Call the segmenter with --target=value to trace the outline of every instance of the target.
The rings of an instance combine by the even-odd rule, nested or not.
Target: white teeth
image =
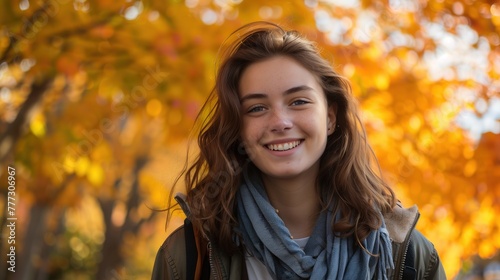
[[[290,142],[282,144],[273,144],[267,145],[267,148],[274,151],[284,151],[289,150],[294,148],[300,144],[300,141],[292,141],[294,142]]]

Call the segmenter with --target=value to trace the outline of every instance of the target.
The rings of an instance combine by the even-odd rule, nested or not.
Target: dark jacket
[[[201,242],[201,237],[190,227],[182,226],[172,233],[165,241],[158,251],[153,270],[152,279],[156,280],[165,279],[186,279],[194,277],[194,279],[217,279],[238,280],[247,278],[245,264],[245,258],[241,253],[230,256],[219,250],[214,242]],[[445,273],[433,244],[414,228],[419,218],[417,207],[408,208],[396,207],[392,213],[388,214],[384,218],[392,243],[395,266],[394,270],[389,271],[389,279],[446,279]],[[194,257],[186,255],[191,249],[195,249],[196,261],[188,266],[186,262]],[[193,241],[186,243],[186,236],[191,236],[188,231],[192,231]],[[208,263],[203,261],[204,254],[208,256]],[[211,276],[205,275],[209,270]],[[189,250],[188,246],[195,246]]]

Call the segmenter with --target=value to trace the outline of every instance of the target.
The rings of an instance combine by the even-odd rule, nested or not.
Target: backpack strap
[[[186,280],[195,280],[195,269],[197,264],[198,254],[197,250],[196,245],[193,226],[190,220],[186,218],[184,221],[185,246],[186,250]]]
[[[406,253],[406,258],[404,263],[405,267],[403,271],[403,279],[405,280],[416,279],[415,259],[414,252],[414,248],[413,241],[410,239]]]
[[[204,280],[210,278],[210,264],[206,250],[205,243],[196,237],[198,236],[195,230],[191,221],[187,217],[184,221],[185,247],[186,251],[186,280]]]

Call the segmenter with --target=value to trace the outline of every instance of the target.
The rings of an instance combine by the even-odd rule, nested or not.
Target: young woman
[[[196,161],[183,172],[188,195],[176,197],[187,217],[184,225],[169,236],[158,252],[153,273],[154,279],[446,279],[434,246],[414,228],[419,216],[416,207],[405,209],[398,205],[393,191],[373,170],[373,154],[368,144],[348,82],[333,70],[329,63],[321,57],[314,44],[293,31],[287,31],[274,24],[258,22],[240,28],[232,36],[233,40],[223,53],[214,88],[204,108],[209,112],[202,125],[198,140],[200,151]]]

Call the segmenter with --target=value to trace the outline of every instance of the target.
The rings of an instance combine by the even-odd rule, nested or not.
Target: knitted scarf
[[[265,264],[273,279],[387,279],[387,269],[394,268],[391,243],[384,222],[378,230],[373,231],[361,242],[371,255],[355,244],[354,237],[341,238],[334,235],[331,228],[333,216],[332,211],[323,211],[319,216],[316,224],[305,248],[301,249],[297,243],[291,239],[291,234],[270,203],[263,185],[259,170],[251,164],[243,172],[243,182],[237,195],[237,213],[239,221],[239,226],[237,230],[241,235],[245,246],[253,256]],[[339,214],[334,219],[340,219]]]

